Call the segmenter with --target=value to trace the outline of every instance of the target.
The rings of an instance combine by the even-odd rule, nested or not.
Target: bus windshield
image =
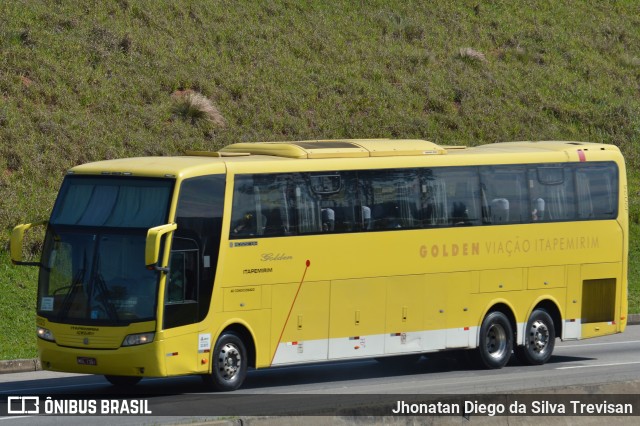
[[[155,318],[158,283],[158,272],[146,270],[144,256],[147,229],[166,223],[173,184],[172,180],[142,179],[118,177],[92,177],[70,176],[65,180],[49,223],[42,256],[38,294],[38,315],[62,322],[81,323],[126,324],[137,321],[151,320]]]

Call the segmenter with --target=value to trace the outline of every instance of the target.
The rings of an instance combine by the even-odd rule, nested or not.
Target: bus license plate
[[[80,365],[84,365],[97,366],[97,362],[96,358],[84,357],[77,357],[77,363]]]

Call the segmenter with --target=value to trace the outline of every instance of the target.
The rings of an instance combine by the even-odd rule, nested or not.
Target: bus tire
[[[246,376],[248,365],[248,357],[246,348],[241,338],[233,332],[225,332],[219,338],[216,343],[212,357],[212,371],[210,375],[205,378],[205,382],[212,388],[218,391],[232,391],[238,389],[242,384]]]
[[[529,365],[539,365],[544,364],[551,358],[555,343],[555,329],[553,321],[550,315],[544,309],[537,309],[532,312],[526,326],[524,340],[524,345],[517,347],[515,351],[517,358],[522,362]]]
[[[105,375],[106,380],[108,381],[113,385],[117,387],[131,387],[136,385],[142,378],[138,376],[127,376],[109,375]]]
[[[513,334],[511,324],[506,315],[498,311],[492,311],[484,319],[480,328],[479,347],[477,348],[478,360],[481,366],[490,369],[499,369],[505,366],[510,359],[513,348]]]

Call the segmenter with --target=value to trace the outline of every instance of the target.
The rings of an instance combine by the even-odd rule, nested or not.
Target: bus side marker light
[[[586,162],[586,156],[584,151],[579,149],[580,150],[577,150],[578,155],[580,162]]]

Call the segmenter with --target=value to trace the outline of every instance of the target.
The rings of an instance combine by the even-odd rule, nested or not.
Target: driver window
[[[170,267],[165,288],[165,307],[164,328],[166,329],[197,322],[198,314],[198,286],[200,266],[199,261],[199,250],[196,242],[191,239],[178,237],[174,237],[172,250],[169,262]]]
[[[166,294],[167,303],[179,303],[192,302],[197,300],[197,273],[198,269],[197,264],[198,257],[197,250],[185,250],[181,251],[173,251],[171,255],[169,279]]]

